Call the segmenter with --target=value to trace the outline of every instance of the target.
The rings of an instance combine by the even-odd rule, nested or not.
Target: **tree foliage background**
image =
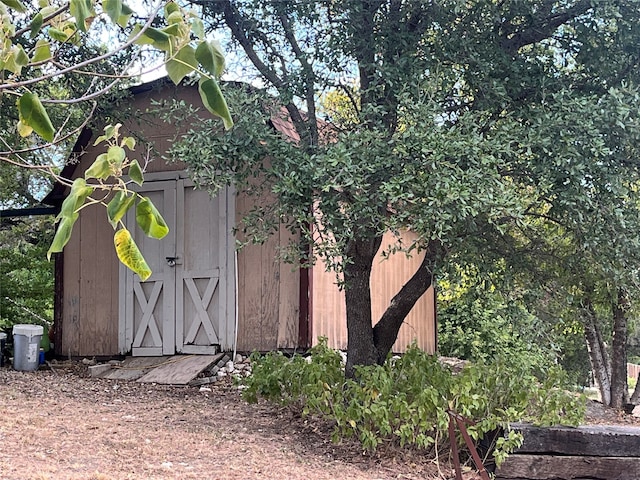
[[[272,228],[282,221],[317,249],[303,254],[324,258],[345,284],[349,338],[348,370],[355,364],[382,363],[407,312],[435,278],[458,266],[488,272],[501,264],[505,278],[491,287],[528,291],[509,313],[492,327],[497,338],[507,325],[530,324],[529,319],[551,317],[590,332],[595,320],[603,325],[590,346],[602,345],[600,372],[609,377],[613,402],[621,403],[626,339],[638,269],[638,54],[640,9],[634,0],[431,1],[405,0],[326,1],[202,0],[203,16],[212,28],[225,29],[247,71],[253,71],[270,101],[252,94],[236,106],[243,113],[258,105],[265,114],[240,123],[235,135],[217,136],[194,135],[176,144],[175,156],[187,161],[200,184],[213,189],[228,181],[247,186],[250,178],[261,178],[277,201],[249,215],[245,227],[259,239],[259,227]],[[369,273],[383,232],[409,229],[420,235],[414,245],[397,244],[397,251],[425,252],[425,261],[379,319],[371,319]],[[267,118],[282,117],[295,126],[295,149],[272,131]],[[485,292],[468,300],[468,307],[480,300],[485,315],[497,297]],[[504,292],[501,301],[508,304],[510,296]]]

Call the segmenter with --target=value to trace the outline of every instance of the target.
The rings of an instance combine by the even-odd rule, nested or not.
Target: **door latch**
[[[178,257],[166,257],[166,259],[168,266],[173,267],[175,267],[177,263]]]

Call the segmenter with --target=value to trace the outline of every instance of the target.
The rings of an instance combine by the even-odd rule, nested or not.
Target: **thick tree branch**
[[[423,260],[415,273],[393,298],[388,307],[374,328],[374,340],[378,355],[378,363],[384,362],[395,341],[399,330],[405,318],[419,299],[433,283],[435,266],[444,251],[442,243],[438,240],[431,240],[427,246]]]
[[[308,61],[307,57],[300,47],[294,33],[288,18],[282,8],[278,8],[278,18],[283,28],[285,36],[291,47],[296,58],[302,67],[305,99],[305,103],[308,119],[307,123],[309,142],[312,147],[318,145],[318,129],[316,117],[315,94],[315,76],[312,65]]]
[[[288,86],[284,79],[279,76],[276,71],[264,62],[260,57],[247,33],[248,33],[244,26],[250,24],[249,20],[243,17],[241,13],[228,0],[222,2],[222,13],[226,24],[231,31],[233,36],[238,42],[247,55],[249,59],[263,77],[277,89],[281,96],[285,98],[289,96]],[[298,109],[293,103],[289,102],[285,107],[301,138],[305,140],[309,136],[303,116]]]
[[[545,18],[539,18],[531,25],[518,32],[518,27],[512,24],[510,20],[503,23],[501,29],[504,34],[503,40],[500,45],[505,51],[511,54],[515,53],[524,46],[534,44],[550,37],[557,28],[583,14],[590,10],[593,2],[590,0],[580,0],[570,8]],[[550,9],[542,7],[541,11],[546,12]],[[548,4],[555,3],[549,0]]]

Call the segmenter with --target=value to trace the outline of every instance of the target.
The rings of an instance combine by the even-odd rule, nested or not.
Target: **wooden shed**
[[[132,88],[131,114],[111,121],[123,123],[121,134],[142,138],[151,143],[157,153],[147,167],[144,185],[138,190],[152,199],[169,225],[170,233],[162,240],[147,239],[137,227],[133,214],[124,220],[154,273],[145,283],[118,262],[113,246],[113,231],[103,207],[93,206],[82,209],[71,239],[62,254],[56,254],[55,351],[58,355],[104,357],[127,354],[144,356],[207,353],[236,350],[241,352],[303,349],[313,345],[319,336],[327,336],[332,347],[346,349],[346,325],[344,297],[335,284],[333,276],[320,265],[308,270],[295,268],[276,259],[278,245],[288,242],[290,234],[283,229],[261,245],[250,245],[236,252],[233,225],[253,200],[229,187],[212,199],[206,191],[195,189],[182,163],[167,164],[160,158],[170,145],[175,129],[147,111],[152,102],[173,98],[197,105],[201,103],[196,88],[176,87],[161,80]],[[393,296],[420,264],[421,258],[398,255],[375,264],[372,281],[373,313],[377,318]],[[436,340],[434,294],[430,289],[415,306],[406,320],[393,351],[401,352],[414,340],[427,352],[435,352]],[[65,178],[80,177],[101,151],[92,145],[97,134],[85,128],[75,146],[73,161],[62,171]],[[68,192],[60,183],[47,197],[47,203],[59,206]]]

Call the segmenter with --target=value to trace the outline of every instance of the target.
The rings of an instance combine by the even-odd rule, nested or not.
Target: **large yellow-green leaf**
[[[39,33],[41,28],[42,27],[44,18],[41,12],[37,12],[34,16],[31,22],[30,27],[30,36],[31,38],[35,38]]]
[[[46,61],[52,57],[51,52],[49,40],[41,39],[37,41],[35,46],[34,53],[32,58],[32,62],[35,63]]]
[[[114,170],[120,170],[126,157],[126,153],[122,147],[115,145],[113,145],[108,148],[107,154],[108,160]]]
[[[17,125],[17,130],[18,132],[21,137],[26,137],[30,135],[33,131],[33,128],[27,125],[26,125],[21,121],[19,121]]]
[[[85,179],[81,178],[77,178],[73,182],[70,193],[65,199],[62,205],[60,214],[57,216],[59,218],[71,217],[76,214],[78,209],[83,205],[87,197],[93,193],[94,188],[86,184]]]
[[[143,197],[143,199],[138,203],[136,211],[136,219],[137,223],[146,235],[152,238],[161,239],[168,233],[169,229],[162,216],[148,197]]]
[[[129,7],[128,6],[123,4],[122,7],[122,12],[116,23],[122,27],[126,27],[133,13],[133,10]]]
[[[134,272],[137,273],[142,281],[146,281],[151,276],[152,272],[139,249],[128,230],[124,228],[115,232],[114,237],[114,243],[117,255],[120,261],[126,266]]]
[[[74,213],[73,215],[62,217],[58,224],[55,236],[47,252],[47,257],[49,261],[52,253],[62,252],[64,247],[68,242],[72,233],[73,226],[79,215],[78,213]]]
[[[110,224],[115,228],[117,224],[123,217],[132,205],[134,204],[136,196],[134,194],[128,195],[126,191],[118,190],[113,199],[107,204],[107,212]]]
[[[48,141],[52,141],[55,134],[55,130],[51,122],[47,113],[37,95],[32,93],[24,93],[18,101],[18,107],[20,120],[23,124],[31,127],[39,135],[44,139]]]
[[[133,160],[129,168],[128,174],[132,181],[139,185],[142,185],[144,181],[143,174],[142,170],[137,160]]]
[[[104,153],[99,155],[93,163],[85,172],[85,179],[95,178],[103,180],[108,178],[113,172],[112,167],[109,161],[107,154]]]
[[[95,16],[95,14],[91,0],[70,0],[70,13],[75,18],[77,27],[80,31],[85,32]]]
[[[14,9],[18,12],[23,13],[27,10],[24,4],[19,0],[0,0],[0,3],[2,3],[10,8]]]
[[[16,74],[16,75],[20,75],[23,67],[29,63],[29,59],[22,45],[14,45],[10,50],[8,55],[5,59],[3,68],[6,70]]]
[[[170,42],[171,36],[160,30],[152,27],[147,28],[134,43],[142,45],[148,44],[160,50],[165,51],[170,50]],[[142,25],[136,25],[133,30],[131,36],[132,37],[138,34],[142,29]]]
[[[111,20],[115,23],[117,23],[119,19],[122,14],[122,0],[103,0],[102,5],[103,10],[105,11]]]
[[[199,81],[199,92],[204,105],[212,113],[222,118],[224,125],[227,130],[233,126],[233,122],[225,100],[220,90],[218,83],[213,78]]]
[[[224,56],[217,42],[209,41],[203,41],[196,47],[196,59],[203,67],[206,70],[217,78],[221,76],[225,67],[225,63]]]
[[[167,74],[176,85],[186,76],[193,72],[197,67],[198,63],[195,56],[195,50],[189,45],[184,45],[166,64]]]

